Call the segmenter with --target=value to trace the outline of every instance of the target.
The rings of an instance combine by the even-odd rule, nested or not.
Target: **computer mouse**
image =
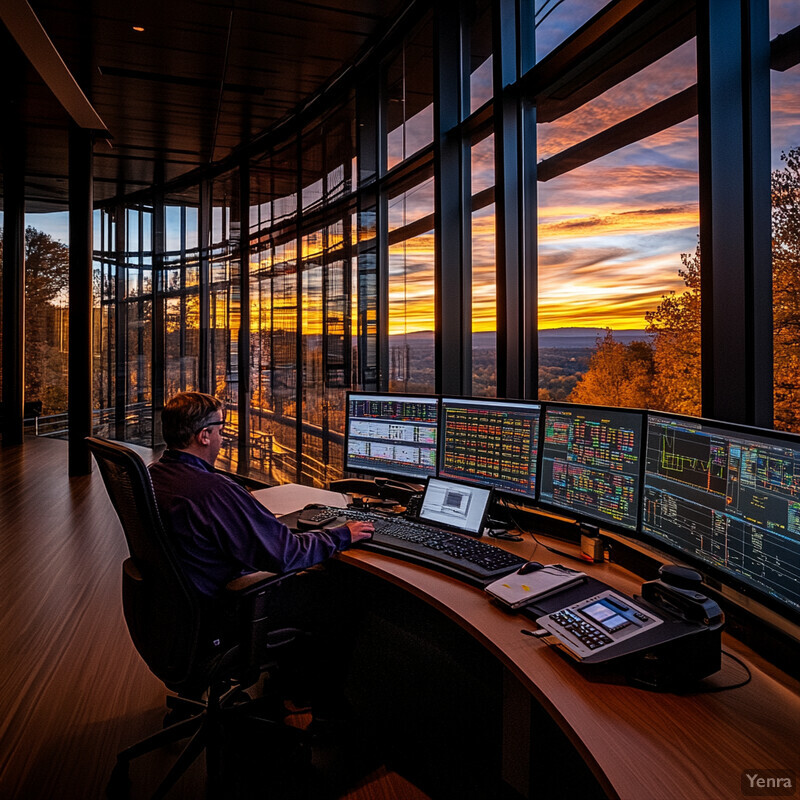
[[[544,565],[539,562],[533,561],[529,561],[524,564],[519,568],[518,573],[524,575],[542,569]]]

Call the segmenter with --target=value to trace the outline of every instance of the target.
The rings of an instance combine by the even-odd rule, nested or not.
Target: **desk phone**
[[[630,600],[609,589],[536,619],[538,624],[556,636],[570,653],[579,660],[600,654],[623,641],[661,625],[663,621],[652,612],[637,605]]]

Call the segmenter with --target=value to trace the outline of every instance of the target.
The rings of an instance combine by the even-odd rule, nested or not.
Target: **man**
[[[262,570],[282,572],[308,568],[356,542],[371,537],[372,523],[351,521],[339,528],[295,533],[281,523],[245,489],[230,478],[215,471],[213,466],[221,446],[225,415],[224,405],[217,397],[197,392],[185,392],[175,396],[165,406],[162,413],[162,432],[168,448],[159,461],[149,468],[159,508],[166,525],[173,535],[188,577],[201,594],[214,597],[231,580],[247,573]]]

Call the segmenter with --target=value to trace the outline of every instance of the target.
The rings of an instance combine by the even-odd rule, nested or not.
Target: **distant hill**
[[[565,328],[545,329],[539,331],[539,348],[594,348],[598,337],[603,338],[606,332],[606,328],[563,327]],[[406,341],[411,347],[415,344],[433,344],[433,331],[419,331],[403,335],[390,336],[390,343],[395,344],[401,341]],[[628,344],[633,341],[651,340],[652,335],[643,330],[620,330],[613,332],[614,339],[620,343]],[[496,349],[496,332],[480,332],[473,334],[473,350]]]
[[[603,338],[606,332],[606,328],[590,328],[567,327],[563,328],[539,330],[539,348],[594,348],[598,337]],[[640,341],[652,339],[652,335],[643,330],[621,330],[613,332],[614,339],[620,343],[628,344],[633,341]],[[473,349],[496,349],[496,334],[492,332],[473,333]]]
[[[566,327],[565,328],[545,329],[539,331],[539,348],[594,347],[598,338],[604,338],[606,334],[606,328],[590,328]],[[616,341],[627,345],[634,341],[647,341],[652,339],[652,335],[643,330],[612,330],[613,336]]]

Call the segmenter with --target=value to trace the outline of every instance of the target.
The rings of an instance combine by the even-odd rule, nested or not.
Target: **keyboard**
[[[302,512],[304,519],[311,521],[317,520],[323,524],[330,521],[331,516],[336,515],[338,520],[354,520],[371,522],[375,529],[372,539],[359,542],[358,546],[364,549],[396,556],[450,575],[477,586],[482,586],[519,568],[527,560],[501,548],[466,535],[455,533],[422,523],[398,517],[390,517],[374,512],[357,509],[338,509],[331,506]]]

